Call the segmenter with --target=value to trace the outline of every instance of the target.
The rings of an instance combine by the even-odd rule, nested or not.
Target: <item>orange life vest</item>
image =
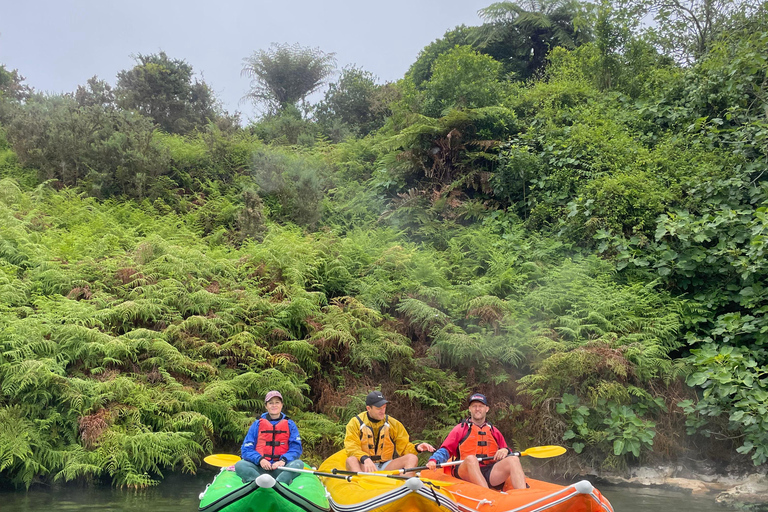
[[[255,450],[272,463],[278,460],[289,450],[290,430],[287,416],[274,425],[265,418],[260,418],[259,423],[259,431]]]
[[[359,415],[355,417],[360,424],[360,428],[361,450],[365,452],[374,462],[384,462],[392,460],[397,457],[396,446],[389,434],[388,414],[385,417],[383,426],[379,430],[377,441],[374,437],[374,432],[371,426],[364,422]]]
[[[468,430],[459,443],[456,456],[458,461],[469,455],[474,455],[478,457],[489,456],[493,457],[498,450],[499,446],[492,433],[494,427],[487,423],[481,427],[479,427],[468,421]],[[480,464],[489,464],[493,461],[484,461]]]

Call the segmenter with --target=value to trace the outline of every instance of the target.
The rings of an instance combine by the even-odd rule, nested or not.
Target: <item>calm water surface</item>
[[[0,491],[0,512],[62,512],[82,511],[125,512],[195,512],[198,508],[198,495],[213,478],[215,471],[206,471],[193,476],[187,475],[170,475],[158,486],[147,490],[137,491],[110,488],[88,489],[70,488],[49,490],[36,489],[26,492]],[[616,512],[656,512],[672,510],[676,512],[727,512],[734,510],[717,505],[712,497],[696,497],[686,493],[667,490],[600,485],[599,489],[611,502]]]

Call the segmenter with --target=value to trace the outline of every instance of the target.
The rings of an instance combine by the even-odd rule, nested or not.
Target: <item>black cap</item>
[[[388,403],[389,403],[384,397],[380,391],[372,391],[367,395],[366,400],[366,406],[380,407]]]
[[[485,395],[478,393],[473,393],[469,398],[469,404],[471,405],[472,402],[478,401],[482,403],[487,406],[488,404]]]

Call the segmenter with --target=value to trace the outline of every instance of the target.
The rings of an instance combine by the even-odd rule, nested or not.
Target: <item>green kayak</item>
[[[277,482],[269,475],[260,475],[256,480],[244,484],[234,471],[224,468],[200,495],[199,511],[212,512],[222,511],[227,512],[329,512],[330,508],[325,488],[317,476],[307,473],[298,474],[289,485]]]

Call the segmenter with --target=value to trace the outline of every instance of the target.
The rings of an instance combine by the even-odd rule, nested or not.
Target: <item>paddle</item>
[[[356,476],[364,477],[365,476],[390,478],[395,479],[405,480],[408,487],[415,490],[415,483],[412,481],[416,480],[429,485],[436,489],[440,489],[443,486],[452,484],[452,482],[430,479],[421,479],[418,474],[414,477],[410,477],[398,474],[401,470],[392,470],[392,474],[381,472],[357,472],[342,470],[335,468],[331,470],[334,474]]]
[[[204,458],[204,462],[217,467],[227,467],[231,466],[240,460],[241,460],[239,456],[228,454],[213,454],[215,455],[210,455]]]
[[[391,474],[375,472],[355,472],[351,471],[341,470],[335,468],[331,470],[333,474],[359,476],[363,476],[384,477],[389,478],[406,480],[413,477],[404,476],[401,474]]]
[[[555,457],[563,454],[566,452],[566,448],[555,445],[532,447],[522,452],[511,452],[506,456],[528,456],[536,458],[544,458]],[[418,466],[420,467],[406,468],[398,470],[400,474],[408,472],[418,471],[428,469],[427,466]],[[458,465],[465,461],[459,460],[444,463],[436,465],[436,468]],[[478,461],[484,461],[494,459],[493,455],[492,456],[478,457]]]
[[[219,467],[228,467],[241,460],[239,456],[228,454],[214,454],[204,458],[205,462],[211,465]],[[307,473],[332,478],[344,479],[351,482],[351,476],[338,475],[334,474],[297,468],[291,468],[283,466],[275,469],[299,473]]]
[[[353,476],[367,476],[393,478],[407,481],[415,477],[409,477],[398,474],[384,474],[380,473],[352,472],[339,470],[334,468],[332,473],[295,468],[281,467],[276,469],[300,473],[308,473],[324,477],[342,479],[346,480],[350,483]],[[230,454],[214,454],[204,458],[205,463],[218,467],[229,467],[241,460],[238,456]],[[450,484],[450,482],[442,482],[425,480],[424,482],[428,483],[436,488],[440,488],[439,484]]]

